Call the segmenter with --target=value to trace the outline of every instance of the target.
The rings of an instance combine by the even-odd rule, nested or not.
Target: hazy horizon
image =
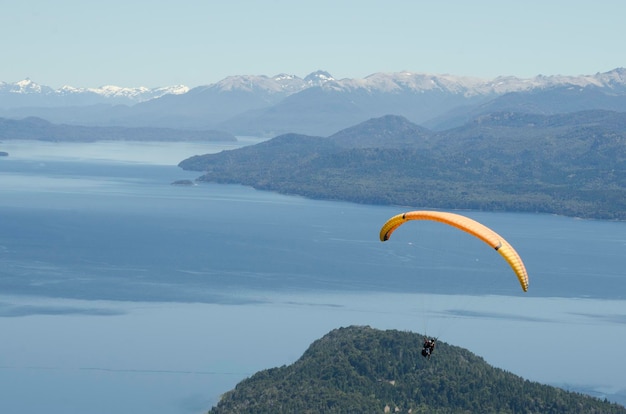
[[[491,78],[499,76],[533,77],[537,75],[585,75],[608,71],[626,65],[621,54],[626,31],[622,16],[626,14],[626,4],[609,0],[558,0],[547,2],[537,0],[502,2],[491,0],[480,0],[472,3],[451,0],[436,2],[402,0],[394,3],[383,3],[374,0],[334,2],[327,0],[306,3],[277,0],[267,3],[245,0],[217,3],[194,0],[181,3],[128,2],[117,0],[96,4],[65,0],[50,3],[43,0],[26,0],[6,4],[0,17],[0,36],[4,59],[12,64],[0,67],[0,81],[14,82],[28,78],[56,89],[66,85],[77,87],[96,87],[108,85],[160,87],[183,84],[192,87],[211,84],[231,75],[273,75],[286,73],[302,77],[317,70],[325,70],[337,78],[363,78],[372,73],[406,71]]]

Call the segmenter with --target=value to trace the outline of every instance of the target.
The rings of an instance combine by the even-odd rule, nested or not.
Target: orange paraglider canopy
[[[507,262],[513,270],[523,290],[526,292],[529,284],[527,271],[523,262],[516,250],[502,237],[497,233],[486,226],[474,220],[462,215],[447,212],[429,211],[411,211],[391,217],[382,227],[380,233],[380,240],[384,241],[388,240],[393,232],[400,226],[408,221],[415,220],[428,220],[440,222],[455,227],[476,237],[495,249]]]

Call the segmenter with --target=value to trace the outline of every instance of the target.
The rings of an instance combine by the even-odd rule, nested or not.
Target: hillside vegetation
[[[60,142],[74,142],[115,141],[205,141],[236,141],[236,137],[230,133],[212,130],[189,130],[165,128],[143,127],[116,127],[83,126],[52,123],[38,117],[30,117],[20,120],[0,118],[0,140],[34,140]]]
[[[540,413],[544,414],[601,413],[626,413],[625,407],[580,394],[526,380],[511,373],[490,366],[481,358],[464,349],[439,342],[430,361],[420,355],[423,337],[418,334],[393,330],[382,331],[366,327],[354,326],[335,330],[313,343],[300,359],[291,365],[262,371],[239,383],[235,389],[225,394],[217,405],[211,409],[210,414],[242,413],[267,413],[433,413],[437,414],[470,413]]]
[[[184,169],[204,172],[199,181],[243,184],[259,189],[314,198],[340,200],[369,204],[399,205],[423,208],[551,213],[576,217],[626,220],[626,113],[606,111],[585,111],[551,116],[507,112],[484,115],[461,127],[439,132],[428,130],[397,116],[386,116],[369,120],[325,138],[293,134],[282,135],[257,145],[219,153],[192,157],[178,164]]]

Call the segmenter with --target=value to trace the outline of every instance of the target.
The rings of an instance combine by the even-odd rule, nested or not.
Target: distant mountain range
[[[158,98],[166,94],[182,94],[188,92],[189,88],[183,85],[172,86],[160,88],[132,87],[123,87],[108,85],[95,88],[77,88],[70,86],[64,86],[58,89],[39,84],[27,78],[21,81],[12,83],[0,82],[0,108],[39,107],[57,107],[102,104],[122,104],[131,105],[152,99]]]
[[[318,71],[303,78],[282,74],[271,77],[260,75],[230,76],[216,83],[191,89],[181,86],[152,89],[115,87],[85,88],[64,87],[57,90],[37,84],[29,80],[13,83],[0,82],[0,116],[8,118],[40,117],[51,122],[80,125],[152,127],[223,130],[236,135],[273,136],[289,132],[312,135],[325,136],[369,119],[390,114],[406,117],[409,121],[436,130],[443,130],[461,125],[479,115],[501,111],[534,113],[547,115],[594,109],[626,111],[626,68],[617,68],[609,72],[577,76],[538,76],[528,79],[506,76],[490,79],[411,72],[376,73],[362,79],[336,79],[328,72]]]

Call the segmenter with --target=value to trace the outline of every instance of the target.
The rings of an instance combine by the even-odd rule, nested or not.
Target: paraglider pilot
[[[423,356],[429,359],[435,347],[435,339],[431,339],[427,338],[424,341],[423,348],[421,352],[422,356]]]

